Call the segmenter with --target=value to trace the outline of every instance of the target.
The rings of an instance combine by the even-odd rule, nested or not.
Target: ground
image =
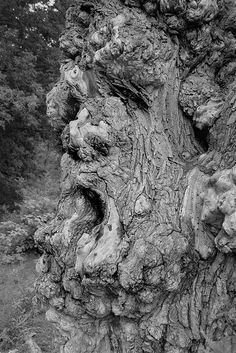
[[[30,353],[29,346],[24,342],[29,334],[34,333],[36,334],[32,337],[44,353],[49,353],[57,352],[53,346],[53,338],[55,334],[55,330],[53,326],[45,320],[45,310],[39,310],[37,306],[32,304],[32,300],[34,296],[34,282],[37,276],[35,265],[39,255],[36,253],[32,252],[22,256],[22,260],[8,264],[2,264],[0,267],[0,347],[0,353],[8,353],[10,350],[17,349],[17,353]]]

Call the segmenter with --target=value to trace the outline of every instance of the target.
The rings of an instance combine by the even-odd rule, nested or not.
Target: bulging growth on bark
[[[62,353],[142,353],[176,353],[233,352],[235,348],[236,312],[235,304],[236,276],[234,271],[236,240],[236,172],[235,168],[236,92],[235,74],[236,70],[236,3],[232,0],[115,0],[85,1],[81,0],[74,3],[67,11],[65,30],[60,39],[61,48],[64,54],[61,66],[61,79],[47,96],[48,114],[52,124],[60,133],[65,152],[61,161],[61,194],[56,217],[49,226],[38,231],[35,237],[44,254],[38,264],[40,274],[37,284],[38,293],[51,304],[46,316],[59,327],[64,338],[61,349]]]

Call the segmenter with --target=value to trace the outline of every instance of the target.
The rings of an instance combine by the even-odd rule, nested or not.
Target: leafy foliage
[[[45,174],[46,170],[44,165],[35,158],[40,146],[45,153],[43,145],[53,138],[53,133],[48,123],[45,112],[45,96],[57,78],[59,59],[58,37],[63,27],[65,11],[69,1],[56,0],[55,2],[43,0],[39,2],[35,0],[1,0],[0,5],[0,126],[0,187],[1,191],[0,206],[0,217],[6,209],[12,212],[24,197],[22,190],[21,180],[35,179],[39,175]]]
[[[4,219],[7,221],[0,222],[0,263],[11,263],[21,260],[21,254],[24,252],[34,248],[33,236],[36,229],[44,225],[54,217],[57,204],[59,178],[58,168],[60,156],[52,147],[46,145],[42,141],[42,145],[39,144],[35,150],[34,162],[39,165],[37,169],[41,171],[40,176],[32,174],[29,180],[21,177],[18,180],[18,185],[21,191],[22,196],[22,200],[18,205],[18,209],[14,211],[7,209],[5,209]]]

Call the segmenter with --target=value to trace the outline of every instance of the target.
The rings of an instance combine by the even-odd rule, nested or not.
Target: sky
[[[40,2],[33,4],[35,5],[30,5],[30,11],[34,11],[35,8],[48,8],[46,7],[54,5],[55,1],[56,0],[50,0],[46,3],[48,4],[43,4],[39,1]]]

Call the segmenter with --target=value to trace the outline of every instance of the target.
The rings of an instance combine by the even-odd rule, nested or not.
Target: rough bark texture
[[[45,252],[38,265],[40,276],[37,284],[38,292],[49,301],[51,307],[47,314],[48,319],[56,323],[64,337],[61,352],[66,353],[139,353],[235,352],[236,310],[235,306],[236,276],[234,269],[236,242],[236,170],[235,166],[236,94],[236,57],[235,53],[236,35],[236,4],[234,0],[125,0],[104,0],[87,2],[80,0],[68,9],[65,30],[60,39],[63,56],[60,81],[48,95],[48,114],[54,127],[62,132],[62,141],[65,151],[62,160],[62,189],[57,216],[50,225],[36,234],[36,240]]]

